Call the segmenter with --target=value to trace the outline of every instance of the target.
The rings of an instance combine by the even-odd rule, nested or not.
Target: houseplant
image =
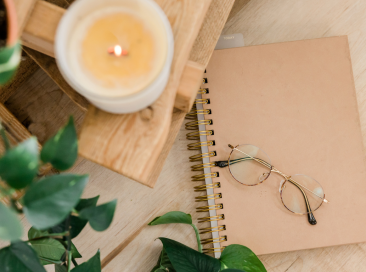
[[[149,225],[174,224],[183,224],[190,225],[194,230],[197,239],[198,251],[190,248],[176,241],[167,238],[159,237],[163,245],[163,248],[156,265],[150,272],[217,272],[221,271],[226,272],[237,272],[241,271],[248,272],[266,272],[266,269],[256,255],[248,248],[244,246],[236,244],[230,245],[225,248],[222,253],[220,259],[216,259],[202,253],[202,247],[199,233],[197,228],[192,221],[191,215],[177,211],[173,211],[165,214],[163,216],[157,217],[149,223]]]
[[[88,222],[95,231],[103,231],[108,228],[112,221],[116,205],[116,200],[97,206],[98,196],[88,199],[80,199],[82,193],[88,181],[88,176],[64,173],[42,177],[37,176],[39,167],[46,163],[51,163],[54,168],[63,171],[69,169],[75,162],[77,158],[77,136],[72,116],[66,125],[58,131],[56,135],[47,141],[39,154],[37,140],[33,137],[14,147],[11,146],[4,129],[0,126],[0,133],[7,151],[0,158],[0,227],[0,239],[11,242],[9,246],[0,249],[0,271],[17,272],[45,272],[43,265],[54,265],[57,272],[64,272],[69,271],[78,272],[91,271],[96,272],[101,271],[101,267],[99,251],[88,261],[79,265],[75,259],[82,257],[71,240],[80,234]],[[22,241],[23,228],[17,216],[23,214],[33,227],[28,231],[28,240]]]

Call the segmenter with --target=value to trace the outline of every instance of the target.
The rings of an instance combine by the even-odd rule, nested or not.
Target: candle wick
[[[128,55],[128,51],[124,49],[119,45],[114,45],[116,46],[109,47],[107,51],[109,52],[107,53],[114,55],[118,57],[122,56],[126,56]]]

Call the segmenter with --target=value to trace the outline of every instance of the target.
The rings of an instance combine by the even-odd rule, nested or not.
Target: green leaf
[[[9,272],[47,272],[44,268],[40,263],[36,253],[30,246],[23,242],[19,241],[19,242],[14,243],[9,246],[4,248],[0,250],[0,271]]]
[[[221,268],[228,268],[239,269],[243,270],[247,272],[265,272],[266,270],[263,264],[253,252],[248,248],[244,246],[236,244],[233,244],[226,247],[222,253],[220,258],[221,264],[222,262]]]
[[[88,220],[82,219],[79,217],[75,216],[71,216],[70,223],[70,231],[71,239],[77,237],[86,225],[88,222]],[[80,199],[79,203],[78,203],[75,208],[78,212],[85,208],[90,207],[95,207],[99,198],[99,196],[95,196],[97,197],[86,199]],[[53,233],[61,233],[66,231],[66,219],[54,227],[51,227],[50,232]]]
[[[56,239],[55,242],[51,241],[48,240],[52,238],[45,238],[41,240],[31,241],[30,242],[33,248],[36,252],[38,256],[42,265],[46,265],[53,264],[53,262],[61,261],[60,260],[62,255],[65,251],[65,247],[59,242]],[[49,235],[49,232],[47,231],[38,230],[32,227],[31,227],[28,232],[28,238],[29,240]]]
[[[3,72],[0,72],[0,86],[5,84],[12,79],[15,74],[17,70],[18,66],[17,66],[13,68]]]
[[[62,256],[65,252],[66,251],[64,246],[60,242],[55,239],[49,238],[43,238],[39,240],[30,241],[31,244],[33,248],[37,253],[38,256],[52,261],[60,261],[60,260]],[[52,263],[47,261],[41,260],[41,261],[43,265],[50,264]]]
[[[23,228],[19,220],[18,219],[17,214],[9,208],[0,202],[0,219],[1,217],[0,224],[0,239],[4,240],[8,240],[12,241],[17,240],[21,238],[23,232]]]
[[[71,242],[71,249],[72,257],[77,258],[82,258],[82,256],[77,249],[75,245]],[[67,242],[66,243],[67,245]]]
[[[21,51],[21,46],[19,42],[18,42],[13,46],[8,46],[0,48],[0,64],[3,64],[9,61],[13,55],[17,52],[17,50]]]
[[[165,249],[170,260],[177,272],[216,272],[220,271],[220,261],[214,258],[204,254],[196,251],[180,243],[170,239],[160,237],[159,239],[161,240]]]
[[[163,216],[157,217],[148,224],[149,225],[155,225],[166,224],[177,223],[188,224],[192,226],[195,232],[198,246],[198,251],[202,253],[202,246],[199,233],[197,227],[193,224],[191,215],[178,211],[174,211],[164,214]]]
[[[44,145],[41,152],[41,158],[43,162],[49,162],[57,169],[63,171],[69,169],[75,162],[77,158],[78,149],[77,136],[75,127],[73,117],[71,116],[66,126],[60,129],[57,134],[47,141]]]
[[[148,224],[149,225],[153,225],[168,224],[175,223],[192,224],[192,218],[190,214],[188,214],[178,211],[173,211],[167,213],[162,216],[157,217]]]
[[[55,272],[67,272],[67,267],[63,265],[57,264],[55,264]]]
[[[115,200],[112,201],[101,205],[96,207],[89,207],[84,209],[80,211],[79,216],[83,219],[88,220],[92,228],[97,231],[103,231],[107,229],[110,225],[113,219],[114,214],[117,202],[116,198]]]
[[[101,272],[100,251],[99,253],[99,249],[96,254],[90,259],[87,262],[83,263],[71,270],[73,272]]]
[[[78,211],[80,211],[85,208],[91,207],[95,207],[98,201],[99,197],[99,195],[97,196],[92,198],[84,199],[80,199],[78,203],[75,208]]]
[[[77,204],[85,186],[88,181],[88,176],[86,175],[60,174],[60,175],[49,176],[32,185],[26,193],[23,199],[24,203],[24,207],[23,210],[29,222],[37,229],[47,229],[63,221]]]
[[[54,261],[60,261],[61,257],[66,250],[65,247],[67,247],[68,241],[63,241],[59,239],[52,239],[57,242],[47,241],[45,240],[53,238],[45,238],[40,240],[30,241],[30,242],[37,253],[40,257]],[[28,239],[32,239],[49,235],[50,234],[48,231],[44,231],[38,230],[32,227],[28,232]],[[74,258],[82,258],[81,254],[78,251],[74,244],[71,241],[71,253]],[[47,250],[46,254],[45,255],[44,250]],[[51,264],[48,261],[47,264]],[[62,252],[59,250],[62,249]]]
[[[71,216],[70,223],[70,233],[71,239],[77,237],[86,225],[88,221],[79,217],[75,216]],[[61,233],[66,231],[66,219],[63,221],[55,226],[50,228],[50,232],[53,233]]]
[[[163,248],[156,265],[151,271],[152,272],[165,272],[167,271],[172,272],[176,272],[176,271],[171,263],[167,254],[164,248]]]
[[[39,163],[38,152],[38,146],[37,141],[35,137],[31,137],[31,138],[21,143],[17,146],[7,151],[1,159],[0,157],[0,175],[1,179],[5,181],[12,187],[16,189],[20,189],[26,187],[31,183],[38,172]]]
[[[2,85],[6,83],[15,73],[21,59],[21,52],[22,52],[20,43],[18,41],[14,46],[10,47],[6,47],[0,48],[0,85]]]
[[[28,238],[29,240],[32,239],[44,236],[46,236],[50,233],[48,231],[44,231],[38,230],[32,227],[31,227],[28,232]]]

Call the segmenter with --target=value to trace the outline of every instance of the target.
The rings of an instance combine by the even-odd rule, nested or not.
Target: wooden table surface
[[[90,180],[85,193],[85,198],[101,194],[100,203],[117,198],[118,204],[114,222],[106,232],[98,233],[92,230],[89,226],[75,239],[75,243],[85,260],[91,257],[100,248],[103,261],[103,271],[150,271],[156,262],[162,246],[156,238],[161,236],[175,239],[192,247],[196,247],[194,232],[189,226],[175,225],[150,227],[146,224],[156,216],[161,215],[168,211],[177,210],[192,214],[195,224],[198,216],[194,211],[198,203],[194,203],[194,197],[200,193],[193,193],[190,168],[193,163],[188,163],[188,158],[195,151],[188,151],[186,147],[189,142],[185,137],[186,132],[183,126],[180,131],[154,189],[144,186],[89,161],[80,158],[71,172],[90,174]],[[348,0],[251,0],[237,0],[222,34],[243,33],[245,45],[253,45],[341,35],[348,35],[356,87],[362,129],[364,136],[366,131],[366,1]],[[68,117],[72,113],[79,127],[85,114],[73,103],[41,69],[37,69],[4,104],[33,134],[37,135],[41,143],[51,136]],[[269,272],[316,271],[366,271],[366,243],[350,245],[259,256]]]

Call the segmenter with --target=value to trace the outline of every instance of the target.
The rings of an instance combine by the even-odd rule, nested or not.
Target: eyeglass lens
[[[265,180],[270,176],[272,167],[271,161],[266,153],[259,148],[253,145],[238,145],[232,152],[229,159],[229,168],[232,175],[237,181],[245,185],[251,186],[259,184]],[[307,214],[306,204],[304,194],[307,196],[312,212],[319,208],[323,201],[324,197],[323,187],[314,179],[305,175],[293,175],[290,180],[283,181],[280,186],[281,199],[284,206],[292,212],[300,214]]]

